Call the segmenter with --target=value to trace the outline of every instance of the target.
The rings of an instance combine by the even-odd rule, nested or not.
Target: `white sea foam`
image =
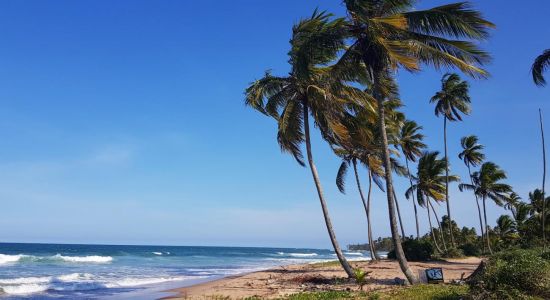
[[[8,279],[0,279],[0,285],[13,285],[32,284],[47,283],[51,281],[52,277],[50,276],[45,276],[43,277],[24,277]]]
[[[159,255],[159,256],[164,254],[161,252],[152,252],[152,254]]]
[[[55,259],[59,259],[67,262],[82,263],[108,263],[112,261],[114,259],[110,256],[100,256],[96,255],[86,256],[64,256],[60,254],[56,254],[56,255],[52,257]]]
[[[363,253],[359,252],[346,252],[343,254],[348,255],[359,256],[363,256]]]
[[[0,265],[4,264],[8,264],[17,262],[23,258],[27,256],[25,255],[20,254],[18,255],[12,255],[0,254]]]
[[[148,278],[125,278],[112,282],[104,284],[106,287],[111,288],[130,287],[135,286],[139,286],[153,284],[164,283],[162,282],[179,281],[184,280],[190,278],[185,276],[181,276],[177,277],[170,277]],[[199,278],[198,276],[193,278]]]
[[[314,257],[319,255],[316,253],[290,253],[289,256],[294,257]]]
[[[21,285],[5,286],[0,288],[7,294],[18,295],[30,294],[42,292],[48,290],[49,286],[46,284],[36,284],[32,283],[34,284],[25,284]]]
[[[79,281],[88,280],[93,280],[94,276],[93,274],[85,273],[72,273],[70,274],[62,275],[54,278],[58,281],[67,282]]]
[[[54,291],[82,291],[109,288],[123,288],[155,284],[173,281],[180,281],[192,278],[205,278],[205,276],[150,277],[133,277],[113,278],[97,277],[88,273],[72,273],[58,276],[32,277],[24,277],[9,279],[0,279],[0,290],[7,294],[17,295],[30,294],[44,292],[49,290]]]

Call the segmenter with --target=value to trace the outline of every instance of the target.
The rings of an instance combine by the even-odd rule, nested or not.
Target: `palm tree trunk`
[[[443,252],[437,242],[437,240],[434,233],[432,224],[431,219],[430,209],[429,198],[427,200],[426,206],[428,214],[428,218],[430,229],[431,236],[437,251],[440,253],[444,253]]]
[[[543,161],[543,170],[542,193],[542,233],[543,245],[543,249],[546,250],[546,232],[545,222],[546,216],[546,204],[545,189],[546,167],[546,155],[545,148],[544,129],[543,125],[542,112],[540,108],[539,111],[539,116],[541,132],[542,141]]]
[[[371,213],[370,206],[371,201],[372,183],[372,173],[370,169],[368,171],[369,185],[367,199],[367,207],[368,229],[368,234],[370,250],[372,255],[371,258],[377,261],[380,260],[380,259],[376,251],[374,243],[372,236],[371,216],[370,211]]]
[[[401,234],[402,239],[406,239],[406,236],[404,230],[402,219],[399,206],[398,200],[394,189],[392,192],[393,193],[393,197],[395,201],[397,212],[399,223],[401,231],[402,236]]]
[[[381,92],[381,81],[383,74],[381,71],[374,72],[373,76],[374,96],[377,101],[377,105],[379,122],[379,129],[381,133],[382,145],[383,161],[385,176],[389,218],[394,248],[398,262],[401,269],[410,284],[414,284],[418,283],[418,279],[409,266],[402,247],[398,231],[394,205],[394,200],[392,196],[393,186],[392,173],[387,135],[386,131],[384,102],[385,97]],[[366,66],[368,63],[365,58]]]
[[[446,168],[445,170],[446,174],[445,179],[446,177],[445,184],[445,194],[446,198],[447,214],[449,221],[449,233],[451,241],[451,245],[454,247],[455,244],[453,235],[452,230],[452,222],[450,205],[449,196],[449,165],[448,161],[447,144],[447,119],[445,115],[444,118],[444,151]]]
[[[367,218],[368,230],[368,239],[371,257],[371,258],[374,257],[374,252],[372,251],[370,231],[370,222],[369,209],[367,205],[367,203],[363,194],[362,188],[360,183],[359,176],[357,170],[357,164],[356,159],[352,159],[353,168],[357,186],[363,206],[364,206],[365,212]],[[370,187],[369,185],[369,189],[370,191]]]
[[[483,250],[485,253],[486,247],[484,242],[484,236],[485,236],[483,228],[483,223],[482,219],[481,210],[479,202],[479,198],[478,198],[477,194],[474,193],[474,194],[476,201],[478,212],[479,220],[480,224],[481,236],[482,240]],[[471,169],[469,164],[467,164],[469,175],[472,186],[474,185],[473,178],[472,179]]]
[[[491,248],[489,234],[489,227],[487,222],[486,205],[486,199],[485,197],[481,200],[483,200],[483,209],[485,225],[485,236],[488,249],[490,254],[492,254],[493,253]]]
[[[429,203],[430,207],[431,207],[435,217],[436,221],[437,222],[440,234],[440,237],[445,251],[449,251],[448,250],[445,239],[444,239],[443,235],[443,231],[442,227],[441,222],[433,205],[430,201]]]
[[[419,239],[419,225],[418,214],[417,210],[415,196],[413,191],[412,196],[412,201],[414,209],[416,225],[416,229],[417,239]],[[408,161],[409,160],[405,157],[406,166],[409,180],[411,189],[412,191],[413,184],[410,172]]]
[[[305,138],[307,154],[308,161],[312,175],[318,194],[325,222],[330,239],[337,257],[346,273],[350,278],[354,278],[354,273],[352,268],[344,256],[335,235],[331,220],[329,214],[325,199],[323,193],[320,181],[316,167],[314,163],[312,154],[310,136],[309,128],[309,124],[308,103],[306,98],[303,103],[303,117]]]

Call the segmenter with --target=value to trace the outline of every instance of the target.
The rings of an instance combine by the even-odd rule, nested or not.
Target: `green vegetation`
[[[402,243],[406,258],[410,261],[424,261],[431,260],[434,253],[434,249],[431,243],[427,241],[419,239],[410,239],[406,240]],[[388,258],[395,259],[395,252],[391,250],[388,254]]]
[[[485,270],[479,274],[470,282],[471,288],[471,297],[474,299],[530,299],[534,298],[546,299],[550,299],[550,262],[548,252],[541,255],[540,249],[522,250],[517,249],[502,252],[491,256],[486,265]]]
[[[361,292],[335,291],[317,292],[299,293],[280,299],[281,300],[321,300],[342,299],[365,300],[395,300],[399,299],[422,300],[454,300],[463,299],[467,294],[468,290],[467,286],[446,285],[418,285],[405,288],[400,288],[382,292]]]

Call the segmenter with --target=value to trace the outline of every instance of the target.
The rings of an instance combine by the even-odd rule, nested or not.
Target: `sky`
[[[281,76],[289,71],[287,54],[292,25],[318,7],[342,16],[345,12],[339,0],[223,1],[4,1],[0,2],[0,228],[0,242],[27,242],[308,247],[330,248],[320,207],[309,170],[298,165],[291,156],[281,153],[276,141],[276,123],[244,106],[243,90],[268,69]],[[529,71],[533,59],[550,45],[550,29],[546,21],[550,2],[529,0],[519,4],[508,1],[474,1],[475,7],[497,26],[490,39],[480,45],[495,57],[487,67],[492,76],[487,80],[471,81],[472,114],[459,123],[449,123],[448,136],[452,173],[467,179],[467,170],[457,157],[460,137],[475,133],[485,147],[486,157],[507,171],[508,181],[523,198],[542,183],[542,171],[538,108],[550,117],[550,88],[537,88],[532,82]],[[366,241],[366,218],[351,177],[346,196],[338,192],[334,181],[340,162],[316,133],[313,137],[313,151],[337,235],[342,245]],[[430,150],[443,151],[442,119],[435,117],[429,99],[439,88],[443,71],[427,70],[419,74],[398,73],[405,114],[422,125]],[[452,212],[459,225],[479,228],[474,197],[452,185],[450,191]],[[381,191],[374,191],[372,220],[374,236],[388,236],[389,232],[387,203]],[[415,233],[412,203],[403,197],[408,180],[395,179],[407,235]],[[488,216],[491,225],[505,210],[489,203]],[[423,1],[416,5],[417,10],[449,2],[443,1]],[[428,231],[425,210],[420,212],[421,231]],[[364,186],[367,171],[360,170]],[[446,209],[441,204],[438,214],[443,215]]]

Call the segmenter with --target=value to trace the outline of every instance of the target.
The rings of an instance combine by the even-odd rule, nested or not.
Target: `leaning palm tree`
[[[420,206],[426,207],[428,214],[428,219],[430,226],[430,230],[434,244],[439,252],[443,252],[438,245],[432,226],[430,208],[435,212],[433,206],[430,201],[432,199],[437,202],[445,201],[445,188],[446,176],[444,176],[446,164],[444,160],[438,158],[439,152],[435,151],[436,152],[425,152],[420,158],[418,162],[418,170],[415,179],[416,183],[411,186],[406,192],[406,197],[409,198],[416,192],[417,201]],[[448,176],[448,180],[453,181],[457,181],[460,179],[455,175]],[[438,220],[437,220],[439,227],[442,228]]]
[[[463,183],[459,185],[459,189],[462,191],[466,189],[474,192],[477,196],[481,198],[483,202],[484,220],[486,228],[485,233],[485,237],[490,254],[492,252],[490,242],[487,217],[486,201],[488,198],[492,200],[499,206],[503,206],[509,195],[513,191],[510,185],[500,182],[507,178],[506,173],[495,164],[491,162],[486,162],[481,166],[480,170],[472,174],[473,184],[467,184]]]
[[[336,147],[334,150],[335,154],[340,157],[342,161],[337,173],[336,184],[340,192],[345,194],[345,179],[349,166],[353,167],[354,176],[359,193],[367,218],[367,228],[369,249],[372,260],[378,260],[379,258],[374,247],[374,241],[372,235],[372,230],[370,208],[372,190],[373,178],[375,183],[381,187],[380,174],[380,164],[374,155],[372,155],[367,151],[358,148],[354,149]],[[357,168],[358,161],[363,162],[367,169],[368,175],[368,187],[367,198],[366,200],[361,185]]]
[[[459,157],[464,163],[467,167],[471,184],[473,184],[473,180],[472,176],[471,167],[476,167],[482,163],[486,156],[481,152],[483,150],[484,146],[478,143],[478,137],[474,135],[464,136],[466,137],[461,138],[461,144],[463,151],[459,153]],[[474,194],[477,206],[481,232],[482,238],[482,242],[484,239],[484,228],[479,200],[476,194]],[[484,245],[483,247],[485,248],[485,243],[481,243]]]
[[[313,158],[310,134],[310,114],[324,139],[333,145],[347,134],[345,127],[341,123],[344,105],[356,100],[360,106],[366,98],[362,97],[362,91],[341,82],[352,80],[361,70],[349,70],[350,75],[342,81],[335,79],[333,68],[326,65],[335,58],[338,52],[344,48],[344,20],[340,19],[330,20],[331,15],[324,12],[315,11],[311,18],[301,21],[293,27],[293,35],[290,43],[289,60],[291,71],[287,77],[276,77],[267,72],[263,78],[252,83],[246,90],[246,105],[250,106],[260,112],[275,119],[278,125],[277,139],[282,151],[291,153],[300,165],[305,166],[300,145],[305,142],[308,163],[316,187],[329,237],[339,261],[349,277],[354,277],[354,272],[344,256],[335,235],[318,174]],[[342,70],[338,70],[338,74],[342,74]]]
[[[543,53],[536,58],[532,66],[531,70],[533,78],[533,80],[537,86],[542,86],[546,85],[546,81],[543,74],[550,65],[550,49],[546,49]]]
[[[436,93],[430,100],[430,103],[436,103],[435,112],[436,116],[443,116],[444,146],[444,158],[447,163],[446,169],[446,173],[448,176],[449,168],[449,162],[447,150],[447,121],[462,121],[462,114],[468,115],[470,112],[470,98],[468,92],[469,87],[467,82],[462,80],[461,79],[458,74],[452,74],[445,74],[441,81],[441,90]],[[446,197],[447,213],[450,221],[452,221],[448,187],[449,189],[449,184],[446,180],[446,189],[445,193]],[[454,246],[454,237],[451,229],[449,229],[449,235],[451,239],[451,242]]]
[[[388,95],[386,82],[393,79],[397,70],[401,68],[411,71],[419,71],[422,64],[432,65],[437,69],[444,67],[456,67],[469,75],[476,77],[484,77],[488,75],[480,66],[489,60],[489,55],[478,48],[473,41],[482,40],[488,38],[488,29],[495,25],[484,19],[479,12],[471,8],[470,4],[464,2],[445,5],[426,10],[417,10],[413,7],[416,1],[412,0],[344,0],[349,22],[348,30],[351,43],[337,64],[344,68],[352,66],[362,65],[369,75],[374,97],[378,104],[379,124],[382,133],[383,165],[385,170],[388,210],[393,243],[397,258],[401,269],[410,283],[417,283],[418,279],[409,266],[402,248],[396,221],[393,194],[393,182],[386,129],[384,104]]]
[[[411,188],[413,185],[412,176],[410,172],[409,161],[416,162],[417,158],[421,155],[422,149],[428,147],[422,141],[425,136],[419,132],[422,130],[422,126],[417,125],[417,123],[408,119],[404,123],[397,137],[397,146],[399,147],[405,158],[405,162],[407,171],[407,175]],[[419,225],[418,216],[415,197],[413,192],[412,199],[415,216],[416,226],[417,240],[419,237]]]

